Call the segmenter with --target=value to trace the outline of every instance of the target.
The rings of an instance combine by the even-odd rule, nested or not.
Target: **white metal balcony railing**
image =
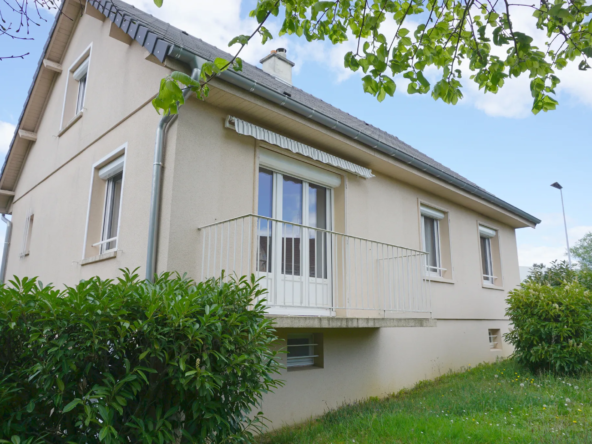
[[[429,278],[424,279],[426,272],[425,252],[374,241],[317,228],[249,214],[199,228],[201,247],[201,280],[220,276],[223,270],[227,276],[235,274],[239,276],[254,274],[268,291],[265,297],[271,313],[277,314],[357,316],[362,317],[386,317],[397,312],[431,312]]]

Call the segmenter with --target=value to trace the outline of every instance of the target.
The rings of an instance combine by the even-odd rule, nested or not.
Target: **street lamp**
[[[559,189],[561,197],[562,206],[564,222],[566,240],[567,248],[568,259],[570,268],[572,264],[569,244],[567,227],[565,213],[563,197],[562,190],[563,187],[557,182],[551,184],[551,186],[557,189]]]

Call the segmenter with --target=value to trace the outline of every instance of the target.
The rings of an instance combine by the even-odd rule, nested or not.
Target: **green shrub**
[[[534,264],[530,271],[527,281],[555,287],[560,286],[566,283],[577,281],[589,290],[592,290],[592,269],[588,268],[577,269],[569,265],[567,261],[553,261],[549,267],[542,264]]]
[[[532,281],[525,282],[517,289],[509,293],[507,313],[513,325],[513,329],[504,338],[515,347],[514,358],[520,363],[536,371],[543,370],[564,373],[576,373],[582,371],[592,363],[592,293],[575,279],[557,286],[553,286]]]
[[[250,282],[245,278],[230,281],[212,280],[199,284],[176,275],[164,274],[153,283],[139,280],[136,274],[123,269],[123,277],[115,281],[93,278],[63,291],[44,286],[34,279],[13,279],[11,286],[0,287],[0,438],[22,442],[88,443],[92,442],[121,443],[180,443],[249,442],[257,428],[263,425],[261,413],[252,410],[260,401],[262,394],[279,386],[273,377],[280,367],[270,346],[276,338],[269,320],[264,317],[264,304],[253,301],[264,293],[252,278]]]

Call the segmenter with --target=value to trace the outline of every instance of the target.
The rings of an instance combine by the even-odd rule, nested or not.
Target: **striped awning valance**
[[[302,155],[315,160],[354,174],[367,179],[374,177],[371,170],[343,159],[291,139],[232,116],[228,116],[225,123],[225,127],[233,129],[238,133],[242,135],[250,136],[258,140],[261,140],[273,145],[289,150],[294,153]]]

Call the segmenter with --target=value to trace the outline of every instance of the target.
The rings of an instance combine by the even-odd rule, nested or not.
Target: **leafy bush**
[[[263,424],[261,413],[251,411],[264,393],[280,385],[273,377],[279,367],[275,352],[269,347],[276,338],[269,320],[264,318],[264,304],[254,301],[264,293],[253,279],[213,280],[198,284],[177,275],[163,274],[153,283],[142,281],[132,272],[123,269],[123,277],[115,281],[93,278],[61,292],[34,279],[14,279],[10,286],[0,287],[0,419],[0,437],[23,443],[43,442],[68,443],[104,442],[109,443],[182,443],[251,442],[254,431]]]
[[[517,361],[533,370],[545,370],[563,373],[576,373],[585,369],[592,361],[592,293],[575,278],[556,286],[529,280],[522,284],[520,288],[509,293],[507,313],[514,327],[504,338],[515,347],[514,357]]]
[[[586,268],[577,269],[569,265],[567,261],[553,261],[549,267],[542,264],[534,264],[527,278],[527,282],[534,282],[543,285],[549,285],[555,287],[565,285],[563,284],[577,281],[587,289],[592,291],[592,269]]]
[[[576,243],[574,247],[570,249],[571,253],[578,261],[582,269],[592,270],[592,232],[588,232]]]

